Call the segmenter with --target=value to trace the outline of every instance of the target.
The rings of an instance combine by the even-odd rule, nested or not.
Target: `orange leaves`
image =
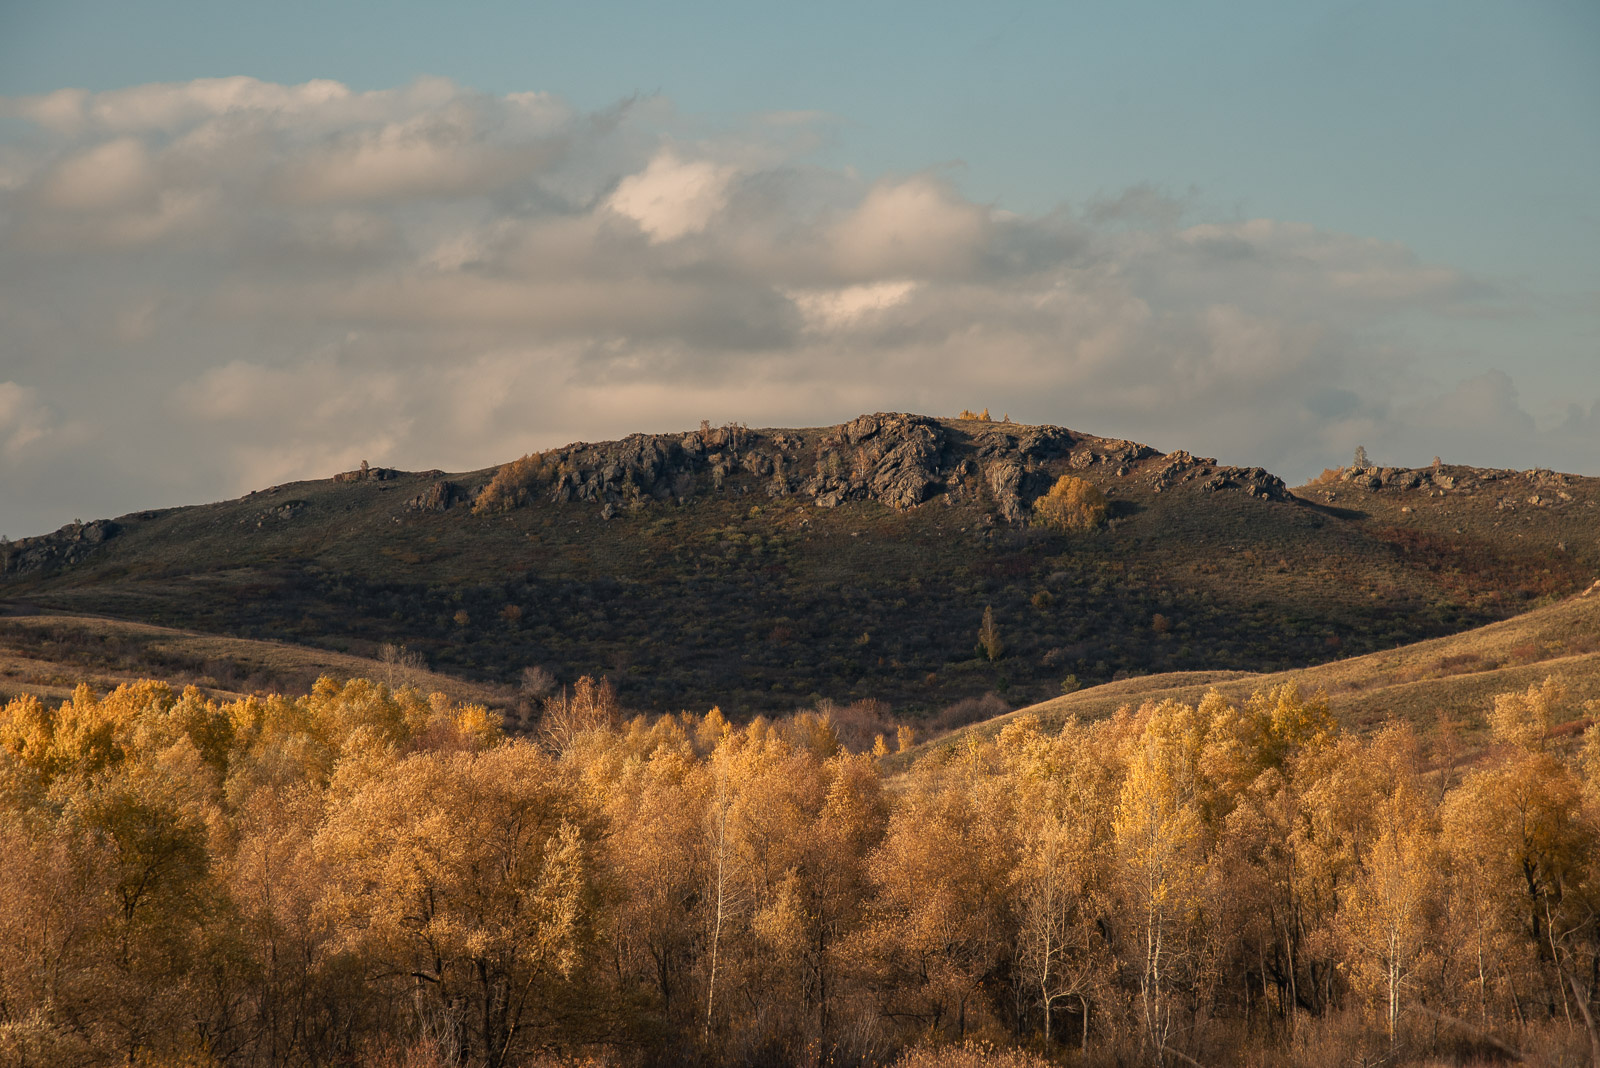
[[[1497,741],[1528,751],[1536,751],[1544,747],[1546,737],[1555,723],[1556,709],[1565,697],[1564,691],[1553,677],[1547,677],[1541,685],[1531,685],[1524,693],[1506,693],[1495,696],[1493,710],[1489,717],[1492,731]]]
[[[475,501],[473,509],[478,515],[510,510],[525,504],[540,486],[553,478],[554,470],[542,452],[528,455],[501,466]]]
[[[1047,493],[1033,503],[1033,514],[1037,520],[1047,526],[1064,531],[1084,531],[1093,529],[1103,522],[1108,512],[1108,503],[1102,492],[1089,481],[1071,475],[1062,475]]]
[[[50,706],[22,698],[0,709],[0,944],[0,1060],[157,1063],[186,1055],[201,1035],[241,1035],[237,1063],[331,1063],[383,1045],[428,1047],[455,1061],[512,1068],[541,1050],[618,1047],[668,1059],[815,1061],[830,1050],[867,1063],[916,1040],[1041,1034],[1052,1057],[1067,1043],[1112,1057],[1138,1034],[1149,1054],[1229,1055],[1227,1029],[1250,1016],[1250,1034],[1301,1033],[1312,1018],[1364,1012],[1369,1048],[1404,1039],[1412,1007],[1470,1018],[1485,1030],[1572,1007],[1570,978],[1600,952],[1600,807],[1594,787],[1600,732],[1572,765],[1547,736],[1561,697],[1546,686],[1495,701],[1496,748],[1467,774],[1428,765],[1427,748],[1406,726],[1341,737],[1323,700],[1283,686],[1236,706],[1215,692],[1052,729],[1027,712],[958,749],[938,748],[886,783],[884,758],[842,747],[832,709],[737,725],[719,712],[624,720],[611,691],[590,679],[553,702],[544,745],[504,737],[491,711],[361,681],[321,681],[306,698],[252,698],[226,705],[150,683]]]

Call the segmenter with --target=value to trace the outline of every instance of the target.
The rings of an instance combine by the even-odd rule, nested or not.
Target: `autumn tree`
[[[999,660],[1004,654],[1005,644],[993,614],[992,606],[986,605],[978,633],[978,648],[989,661]]]
[[[546,744],[558,753],[566,751],[582,734],[610,729],[619,722],[621,713],[617,702],[615,688],[605,678],[597,682],[592,676],[584,676],[575,683],[570,694],[566,690],[545,700],[539,733]]]
[[[838,705],[738,725],[719,712],[624,719],[603,685],[587,680],[565,696],[541,744],[507,740],[490,710],[363,680],[323,680],[302,697],[257,696],[225,704],[149,681],[53,702],[18,697],[0,708],[0,1063],[24,1065],[525,1065],[578,1050],[640,1063],[885,1063],[912,1045],[919,1063],[1005,1063],[967,1039],[1080,1046],[1080,1058],[1129,1059],[1135,1042],[1164,1064],[1331,1055],[1318,1031],[1399,1063],[1454,1056],[1447,1043],[1576,1053],[1594,1019],[1600,916],[1600,727],[1569,746],[1566,698],[1550,683],[1495,699],[1488,748],[1462,773],[1393,723],[1370,736],[1339,731],[1324,697],[1277,686],[1237,704],[1215,691],[1047,729],[1028,712],[971,732],[901,768],[874,709],[852,711],[852,746],[882,734],[872,755],[842,745]]]
[[[928,1033],[961,1040],[973,1018],[988,1008],[981,997],[982,985],[996,975],[1014,940],[1014,917],[1008,885],[1014,867],[1015,845],[1010,830],[1012,811],[1006,786],[983,773],[988,758],[982,750],[970,747],[945,768],[928,768],[906,789],[890,818],[884,842],[869,863],[875,891],[872,915],[859,944],[881,1011],[891,1018],[912,1021]]]
[[[1062,475],[1045,495],[1034,502],[1033,513],[1038,521],[1051,528],[1063,531],[1087,531],[1099,526],[1108,514],[1108,503],[1103,493],[1089,481],[1072,475]]]
[[[1080,1047],[1088,1049],[1091,998],[1104,991],[1113,965],[1101,925],[1111,906],[1104,858],[1111,850],[1114,761],[1084,758],[1098,744],[1093,732],[1072,721],[1055,738],[1040,734],[1036,722],[1027,717],[1003,730],[1000,742],[1017,795],[1019,861],[1014,877],[1019,913],[1017,962],[1020,975],[1038,1001],[1047,1045],[1052,1041],[1057,1006],[1075,1001],[1080,1017]]]
[[[474,502],[473,511],[478,514],[490,514],[511,510],[527,503],[539,489],[555,477],[555,469],[543,453],[532,453],[500,466]]]
[[[1388,1038],[1394,1043],[1407,994],[1437,946],[1441,861],[1433,812],[1421,784],[1417,740],[1407,726],[1388,726],[1364,755],[1377,781],[1373,833],[1365,845],[1358,869],[1340,909],[1340,923],[1356,980],[1370,1001],[1380,1006]]]
[[[1486,1010],[1492,960],[1509,980],[1514,1011],[1535,992],[1527,986],[1537,981],[1542,1000],[1560,1003],[1568,1014],[1570,990],[1564,975],[1573,957],[1573,942],[1595,926],[1591,860],[1600,842],[1593,818],[1585,811],[1582,780],[1575,770],[1547,751],[1547,737],[1564,695],[1552,679],[1522,692],[1497,695],[1490,719],[1493,737],[1500,745],[1498,760],[1469,774],[1445,801],[1445,817],[1459,876],[1457,893],[1463,900],[1477,960],[1480,1013]]]
[[[403,644],[385,643],[379,648],[379,661],[384,664],[385,684],[392,690],[404,685],[413,684],[427,669],[426,659],[420,652],[409,649]]]
[[[514,741],[481,752],[417,753],[366,783],[331,810],[313,845],[331,872],[331,884],[320,905],[348,948],[365,955],[395,991],[408,990],[418,1006],[418,1028],[437,1027],[460,1041],[464,1053],[493,1068],[506,1064],[517,1050],[537,1043],[557,1006],[578,1004],[570,995],[592,945],[598,900],[593,865],[596,833],[565,775],[532,745]]]
[[[1187,977],[1184,972],[1192,965],[1200,889],[1204,874],[1206,844],[1201,814],[1199,761],[1206,728],[1196,707],[1169,701],[1140,710],[1144,724],[1126,755],[1127,774],[1118,799],[1113,826],[1120,868],[1121,891],[1131,938],[1137,951],[1131,964],[1138,979],[1138,994],[1143,1036],[1160,1055],[1175,1033],[1174,994]]]
[[[572,755],[579,761],[586,791],[598,799],[608,830],[605,843],[612,870],[620,877],[621,893],[610,918],[611,937],[628,971],[651,991],[654,1010],[671,1026],[687,1028],[696,1016],[694,999],[697,965],[703,934],[701,911],[708,879],[703,835],[712,785],[710,770],[697,753],[687,727],[700,726],[664,716],[649,726],[638,720],[614,738]]]

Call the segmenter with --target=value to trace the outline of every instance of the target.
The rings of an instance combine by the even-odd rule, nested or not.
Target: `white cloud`
[[[411,196],[465,195],[490,188],[510,178],[518,160],[516,155],[486,142],[477,126],[478,115],[471,106],[461,106],[332,138],[279,177],[279,189],[286,198],[308,202],[369,200]]]
[[[853,213],[834,228],[832,241],[836,262],[843,275],[862,278],[950,276],[973,269],[989,237],[988,211],[960,199],[950,188],[925,176],[903,181],[883,181],[871,188]]]
[[[0,101],[0,110],[33,128],[0,148],[0,332],[7,339],[0,402],[0,493],[8,535],[32,533],[71,518],[231,494],[360,462],[473,469],[552,443],[732,419],[767,425],[832,422],[872,408],[946,412],[979,407],[1269,466],[1294,479],[1341,460],[1358,441],[1399,459],[1454,453],[1472,462],[1600,468],[1600,415],[1580,407],[1544,427],[1528,416],[1492,354],[1473,353],[1471,370],[1429,358],[1426,321],[1483,313],[1497,297],[1481,283],[1395,243],[1274,219],[1189,220],[1193,207],[1145,188],[1039,218],[977,205],[935,173],[872,179],[810,162],[819,116],[767,116],[689,139],[667,105],[649,100],[586,116],[545,93],[492,97],[437,80],[360,94],[331,81],[288,86],[231,78]]]
[[[908,299],[917,287],[917,282],[902,280],[852,286],[828,290],[793,290],[788,293],[811,326],[820,329],[837,329],[847,327],[875,313],[900,305]]]
[[[733,168],[704,160],[684,160],[673,150],[665,149],[654,157],[643,171],[623,178],[606,203],[612,210],[632,220],[655,242],[665,242],[703,231],[727,203],[727,187],[735,172]]]

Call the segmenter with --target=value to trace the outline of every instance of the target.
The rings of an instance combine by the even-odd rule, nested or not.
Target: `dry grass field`
[[[474,683],[432,671],[327,650],[279,642],[237,638],[104,618],[58,614],[0,615],[0,703],[24,692],[52,700],[65,699],[82,682],[101,692],[141,678],[157,678],[177,688],[193,684],[212,697],[224,700],[262,691],[295,695],[307,692],[319,676],[372,678],[396,685],[412,685],[426,693],[443,692],[456,701],[505,708],[514,703],[515,694],[507,688]]]

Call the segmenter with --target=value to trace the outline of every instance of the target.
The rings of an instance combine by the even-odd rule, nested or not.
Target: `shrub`
[[[528,455],[501,466],[477,498],[473,507],[474,513],[481,514],[511,510],[527,503],[536,488],[552,479],[554,471],[542,452]]]
[[[959,1046],[934,1047],[924,1046],[907,1051],[896,1063],[895,1068],[1048,1068],[1049,1062],[1026,1050],[1018,1048],[998,1048],[989,1043],[969,1042]]]
[[[1091,530],[1103,522],[1108,511],[1107,500],[1096,486],[1086,480],[1070,475],[1062,475],[1046,494],[1033,504],[1034,516],[1046,525],[1060,530],[1073,531]]]
[[[840,743],[849,751],[858,753],[872,751],[876,740],[897,736],[901,726],[892,715],[888,703],[869,698],[842,705],[827,699],[817,702],[815,712],[830,723]]]

